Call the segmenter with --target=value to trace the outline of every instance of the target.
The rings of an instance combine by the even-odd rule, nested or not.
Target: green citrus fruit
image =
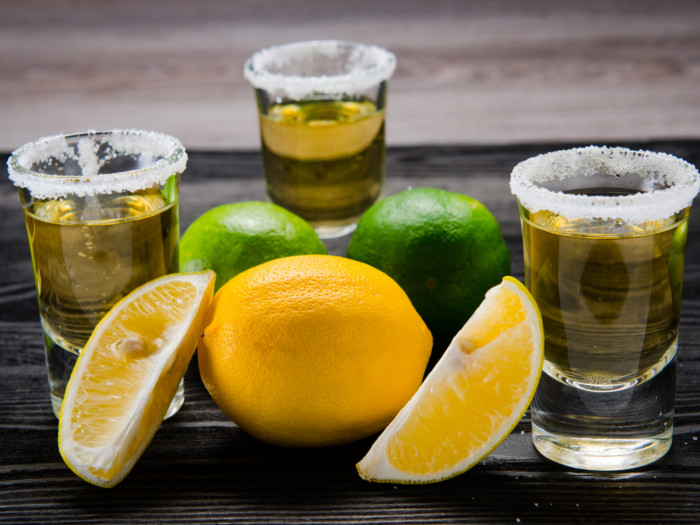
[[[213,270],[217,273],[216,286],[217,290],[237,274],[252,267],[274,259],[293,255],[326,254],[326,248],[310,224],[296,215],[275,204],[253,201],[220,205],[206,212],[188,227],[180,242],[180,272],[193,272],[205,270]]]
[[[349,244],[347,257],[370,264],[394,278],[404,290],[431,331],[437,344],[446,344],[465,323],[483,300],[486,292],[510,272],[510,256],[497,221],[485,206],[469,196],[433,188],[418,188],[405,191],[377,202],[362,216]]]

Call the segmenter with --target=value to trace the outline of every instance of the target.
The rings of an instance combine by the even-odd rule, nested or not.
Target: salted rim
[[[256,88],[270,92],[283,91],[291,98],[299,99],[314,93],[335,93],[341,91],[360,91],[370,88],[391,77],[396,67],[396,58],[394,54],[378,46],[338,40],[314,40],[291,43],[267,48],[255,52],[246,62],[243,71],[245,78]],[[273,73],[267,69],[271,66],[278,66],[293,58],[298,59],[305,56],[323,55],[328,57],[348,48],[353,49],[353,53],[357,54],[358,66],[349,73],[334,75],[308,76]]]
[[[673,155],[643,150],[635,151],[627,148],[589,146],[542,154],[526,160],[516,165],[511,174],[510,187],[512,192],[523,206],[533,213],[544,210],[572,219],[612,219],[631,224],[665,219],[689,207],[700,189],[700,174],[695,166]],[[616,196],[592,196],[572,195],[543,188],[539,184],[554,180],[562,180],[575,176],[608,175],[618,177],[627,174],[649,176],[654,180],[674,185],[668,188],[630,195]]]
[[[70,194],[81,197],[115,192],[136,191],[163,184],[174,174],[184,172],[188,157],[180,141],[171,136],[156,132],[131,129],[116,129],[103,131],[88,131],[80,133],[47,136],[26,144],[14,151],[7,162],[9,178],[16,186],[28,189],[35,199],[59,198]],[[90,146],[99,143],[94,139],[106,139],[119,154],[150,154],[157,158],[144,167],[134,170],[99,175],[99,160]],[[62,162],[71,157],[82,167],[83,173],[56,175],[46,174],[30,168],[35,162],[48,161],[52,158]],[[78,155],[74,154],[67,142],[72,139],[77,139]]]

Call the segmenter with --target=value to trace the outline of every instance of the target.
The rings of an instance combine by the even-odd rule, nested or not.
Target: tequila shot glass
[[[162,275],[179,271],[178,248],[179,236],[178,197],[180,177],[186,166],[187,156],[182,144],[174,138],[154,132],[131,130],[114,130],[47,137],[25,145],[14,152],[8,161],[9,177],[18,188],[27,228],[44,340],[49,389],[53,412],[58,417],[67,382],[80,352],[99,320],[123,297],[140,285]],[[184,400],[184,388],[182,382],[167,415],[177,413]]]
[[[687,228],[691,204],[700,187],[698,169],[682,160],[666,154],[620,148],[590,147],[549,153],[523,161],[512,170],[511,189],[518,199],[522,229],[526,283],[541,309],[545,336],[545,369],[531,407],[533,442],[540,453],[551,460],[580,470],[616,471],[637,468],[661,458],[671,447],[676,383],[676,361]]]
[[[388,80],[395,69],[395,56],[387,50],[374,46],[342,41],[308,41],[287,44],[258,51],[249,58],[244,67],[244,75],[254,88],[259,115],[262,155],[267,195],[271,201],[286,208],[310,222],[322,238],[338,237],[353,231],[360,215],[383,194],[385,174],[385,112]]]

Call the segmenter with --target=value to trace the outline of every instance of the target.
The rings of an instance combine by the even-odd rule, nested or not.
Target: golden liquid
[[[688,209],[663,224],[653,223],[636,227],[601,221],[578,224],[546,212],[527,214],[523,219],[523,233],[526,281],[542,313],[545,336],[545,368],[553,377],[594,388],[611,388],[640,381],[654,375],[675,355],[681,306],[681,298]]]
[[[266,115],[261,115],[262,152],[268,193],[272,201],[290,210],[316,225],[354,220],[379,198],[383,188],[385,167],[384,112],[368,101],[312,101],[301,103],[272,106]]]
[[[33,262],[42,325],[47,335],[61,347],[76,353],[83,347],[97,323],[115,303],[141,284],[178,269],[178,246],[179,232],[177,202],[168,204],[159,191],[149,190],[130,195],[110,195],[95,197],[41,201],[24,210]]]

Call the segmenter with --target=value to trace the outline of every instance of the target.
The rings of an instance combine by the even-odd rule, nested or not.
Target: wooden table
[[[673,448],[659,463],[638,471],[619,474],[597,474],[566,469],[541,458],[532,447],[528,415],[496,451],[466,474],[442,483],[424,486],[371,484],[359,479],[354,466],[371,444],[371,438],[343,447],[305,450],[285,449],[264,444],[245,434],[225,418],[204,390],[194,361],[186,376],[186,404],[176,416],[164,422],[149,448],[124,482],[108,492],[81,481],[63,464],[57,449],[57,424],[50,407],[45,373],[42,340],[27,242],[19,201],[5,174],[0,179],[1,260],[0,287],[0,523],[359,523],[700,523],[700,226],[697,212],[691,216],[679,353],[678,395]],[[389,150],[387,194],[414,186],[440,187],[473,195],[490,208],[502,226],[513,260],[513,276],[523,278],[520,228],[516,203],[508,188],[509,173],[516,163],[535,154],[569,145],[544,145],[493,147],[429,147],[393,148]],[[190,152],[190,163],[182,182],[181,203],[182,230],[205,209],[226,202],[264,198],[259,152]],[[700,141],[671,141],[628,145],[673,153],[699,165]],[[343,255],[348,238],[327,243],[331,253]]]

